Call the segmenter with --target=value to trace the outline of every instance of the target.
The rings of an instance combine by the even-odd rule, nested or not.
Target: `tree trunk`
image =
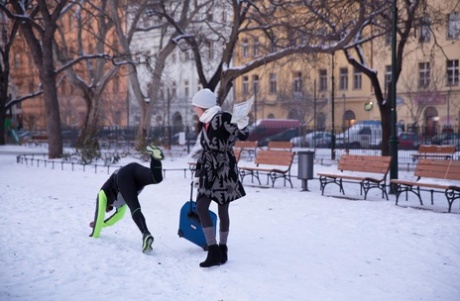
[[[6,111],[7,111],[4,106],[1,106],[0,109],[0,145],[5,145],[6,143],[6,141],[5,136],[9,134],[5,132],[6,128],[5,130]]]
[[[53,47],[54,35],[56,28],[56,23],[62,10],[67,3],[66,0],[59,1],[53,5],[54,10],[53,13],[49,13],[46,0],[40,0],[33,4],[39,6],[33,10],[42,12],[41,18],[34,16],[43,21],[43,30],[39,34],[33,27],[34,20],[31,19],[30,22],[22,21],[21,26],[28,45],[33,56],[34,61],[39,71],[39,76],[42,84],[44,97],[46,122],[46,126],[48,138],[48,155],[50,159],[58,158],[62,158],[63,152],[63,148],[61,132],[61,124],[56,86],[56,76],[53,58]],[[18,1],[12,1],[11,3],[17,14],[26,14],[25,7]]]
[[[40,72],[40,76],[43,87],[45,107],[46,122],[46,126],[48,137],[48,155],[50,159],[58,158],[62,158],[63,154],[63,145],[61,133],[61,124],[58,99],[56,85],[56,75],[54,71],[54,66],[52,50],[52,36],[48,38],[45,34],[43,42],[42,72]]]
[[[85,101],[87,105],[87,113],[84,124],[81,131],[77,141],[77,148],[84,149],[94,149],[99,154],[98,131],[99,127],[100,107],[101,102],[100,97],[95,96],[85,95]]]
[[[382,130],[382,136],[381,155],[384,156],[389,156],[390,154],[390,148],[389,141],[391,134],[391,106],[389,102],[388,101],[383,105],[381,105],[381,101],[377,101],[379,102],[379,107],[381,116]]]

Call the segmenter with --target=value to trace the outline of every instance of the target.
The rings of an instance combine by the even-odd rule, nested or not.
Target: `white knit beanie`
[[[195,106],[206,109],[210,108],[216,105],[216,97],[214,93],[209,89],[205,88],[206,89],[202,89],[196,93],[195,94],[192,99],[192,104]]]

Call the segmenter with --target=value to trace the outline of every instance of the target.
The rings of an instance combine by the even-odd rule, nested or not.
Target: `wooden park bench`
[[[271,180],[271,187],[274,187],[275,181],[279,178],[284,178],[284,187],[288,181],[293,189],[290,172],[295,153],[291,151],[284,151],[262,150],[262,149],[257,152],[254,162],[255,166],[239,166],[239,170],[242,183],[245,176],[250,175],[253,183],[255,177],[258,181],[259,185],[261,185],[260,174],[267,174],[267,186]]]
[[[441,160],[421,158],[418,162],[415,169],[414,174],[417,178],[415,181],[392,179],[390,182],[396,186],[396,200],[395,205],[398,205],[399,197],[401,193],[406,192],[406,201],[408,197],[408,192],[414,193],[418,198],[421,205],[423,205],[421,194],[421,191],[428,191],[431,195],[431,203],[433,206],[433,193],[437,192],[445,194],[448,204],[448,212],[451,212],[452,204],[456,199],[460,198],[460,161],[452,160]],[[454,183],[436,183],[436,180],[450,180]]]
[[[48,141],[48,136],[44,134],[40,134],[42,135],[35,135],[31,136],[31,137],[28,142],[36,144],[47,143]]]
[[[292,151],[293,146],[292,142],[288,141],[269,141],[267,146],[267,150],[282,151]]]
[[[241,154],[243,150],[243,148],[238,147],[234,147],[233,150],[235,157],[237,163],[240,160]],[[188,162],[190,173],[191,171],[192,178],[196,169],[197,162],[195,161],[191,162]],[[255,142],[256,144],[257,146],[257,142]]]
[[[420,158],[446,159],[452,159],[453,154],[456,152],[456,146],[454,145],[420,145],[416,154],[412,154],[413,163],[414,162]]]
[[[245,141],[237,140],[233,148],[236,157],[238,161],[242,153],[246,151],[250,158],[256,157],[255,156],[258,145],[258,141]],[[239,154],[237,157],[237,153]]]
[[[322,173],[318,173],[322,195],[324,194],[325,187],[330,183],[334,183],[338,185],[341,193],[345,194],[343,182],[358,182],[360,185],[361,196],[364,190],[364,199],[366,199],[369,190],[375,188],[382,190],[382,198],[385,197],[388,201],[388,195],[386,189],[387,185],[386,181],[390,167],[391,157],[389,156],[352,155],[343,154],[341,157],[338,164],[338,169],[342,172],[336,174]]]

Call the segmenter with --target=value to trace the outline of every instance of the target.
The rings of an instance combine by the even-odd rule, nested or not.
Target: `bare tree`
[[[0,66],[0,145],[4,145],[6,143],[4,134],[5,132],[5,122],[7,110],[14,104],[11,100],[9,95],[10,71],[10,53],[14,40],[19,28],[19,20],[12,20],[9,23],[7,18],[3,25],[2,32],[2,41],[0,41],[0,53],[1,57]],[[6,18],[6,14],[3,14],[2,17]]]
[[[20,26],[31,51],[36,66],[39,72],[40,79],[43,89],[45,103],[46,119],[46,128],[48,136],[48,154],[49,158],[61,158],[63,154],[63,146],[61,132],[61,124],[56,86],[56,72],[54,62],[53,43],[58,21],[61,17],[75,3],[70,3],[66,0],[55,1],[51,4],[45,0],[38,0],[36,1],[6,1],[0,3],[0,7],[11,19],[20,21]]]
[[[405,47],[417,26],[426,22],[427,17],[430,17],[432,26],[439,26],[445,22],[445,12],[442,11],[447,7],[440,7],[436,8],[425,0],[403,1],[398,1],[397,35],[396,56],[396,74],[392,74],[390,83],[387,87],[379,81],[378,74],[370,65],[370,59],[365,50],[368,46],[370,41],[374,41],[378,38],[383,37],[388,37],[391,32],[393,22],[392,11],[392,0],[373,1],[377,11],[378,10],[382,12],[378,15],[370,18],[364,23],[352,42],[343,50],[348,61],[352,66],[364,74],[370,79],[379,108],[382,124],[382,141],[389,141],[391,133],[391,102],[389,101],[392,97],[390,87],[393,82],[397,84],[403,67]],[[390,155],[390,146],[386,143],[382,143],[382,155]],[[451,3],[451,9],[458,7],[458,0],[457,4]]]
[[[185,40],[193,52],[197,71],[202,85],[214,90],[218,87],[218,102],[222,104],[236,78],[259,67],[294,54],[305,53],[330,53],[343,48],[351,41],[367,18],[379,13],[379,11],[371,11],[369,3],[372,1],[277,1],[249,1],[227,0],[221,3],[223,11],[230,10],[232,18],[228,30],[217,31],[211,27],[212,23],[202,19],[201,26],[184,29],[177,24],[173,24],[181,34],[180,38]],[[238,40],[243,37],[260,37],[265,47],[260,56],[246,62],[241,66],[232,67],[232,61],[236,50]],[[203,63],[203,54],[200,50],[210,37],[223,44],[223,50],[221,60],[211,77],[207,78]],[[212,32],[211,37],[207,32]]]
[[[118,1],[110,1],[111,16],[114,21],[119,40],[125,56],[125,60],[132,63],[128,66],[129,76],[129,80],[132,90],[141,110],[141,116],[136,139],[136,148],[141,149],[145,143],[145,138],[149,135],[152,113],[152,105],[158,101],[158,96],[161,86],[161,82],[166,60],[176,47],[176,39],[179,34],[175,28],[171,28],[167,20],[182,27],[186,28],[202,6],[210,1],[204,1],[199,4],[189,0],[181,1],[173,1],[159,0],[157,1],[137,1],[122,8]],[[157,47],[154,51],[154,56],[145,58],[147,62],[146,67],[150,71],[152,79],[150,83],[150,87],[148,92],[149,102],[144,101],[146,96],[142,94],[138,71],[134,62],[131,44],[135,33],[151,31],[153,30],[157,31],[160,37]],[[148,13],[148,17],[156,18],[154,25],[145,27],[141,25],[139,21]],[[128,20],[128,15],[130,20],[129,27],[124,31],[123,20]]]
[[[75,88],[80,91],[86,107],[86,116],[77,141],[77,147],[96,156],[99,149],[98,138],[99,122],[101,118],[103,97],[108,83],[118,72],[119,66],[108,59],[118,54],[116,35],[110,35],[113,31],[113,22],[107,17],[107,0],[95,2],[87,2],[75,7],[65,18],[70,19],[69,26],[61,25],[58,30],[56,50],[57,58],[65,69],[66,77]]]

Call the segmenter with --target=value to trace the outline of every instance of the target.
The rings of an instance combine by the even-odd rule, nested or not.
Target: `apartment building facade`
[[[342,52],[331,54],[321,54],[295,55],[260,67],[236,79],[232,91],[224,104],[224,110],[231,110],[232,102],[241,102],[254,95],[256,101],[250,116],[252,121],[268,118],[286,118],[302,120],[309,128],[324,129],[334,126],[345,128],[360,120],[379,120],[380,116],[373,89],[368,78],[348,64]],[[460,13],[458,9],[445,11],[445,22],[443,26],[430,27],[429,20],[416,27],[406,46],[402,73],[398,82],[397,114],[399,123],[407,129],[414,128],[426,132],[438,131],[444,127],[459,128],[460,110],[459,64],[460,56]],[[190,105],[191,96],[201,88],[195,66],[193,55],[185,44],[175,49],[167,59],[158,101],[152,104],[152,126],[171,126],[180,130],[188,126],[193,126],[197,119]],[[102,126],[138,126],[140,109],[129,88],[128,76],[122,72],[107,84],[103,102],[104,120],[100,120]],[[39,84],[38,72],[28,51],[26,41],[19,35],[11,58],[13,97],[26,95],[38,90]],[[142,92],[148,102],[152,75],[146,66],[147,58],[153,59],[161,38],[155,31],[138,33],[132,41],[132,53],[137,53],[136,59]],[[77,127],[82,124],[86,108],[82,97],[63,76],[58,89],[63,126]],[[388,87],[387,83],[391,76],[391,50],[389,40],[383,36],[370,44],[365,50],[371,59],[368,65],[377,71],[382,87]],[[30,130],[45,128],[45,109],[42,96],[22,102],[20,110],[24,127]],[[251,59],[263,55],[264,45],[269,44],[261,37],[248,36],[240,38],[234,57],[234,65],[238,66]],[[209,39],[201,48],[208,76],[212,73],[219,62],[221,45]],[[223,7],[216,7],[214,12],[208,13],[207,21],[217,27],[229,24],[230,17]],[[142,22],[153,22],[147,14]],[[63,26],[73,26],[69,20],[65,20]],[[89,40],[88,47],[94,47]],[[221,27],[224,31],[230,28]]]
[[[345,129],[357,121],[381,119],[373,88],[369,79],[348,63],[342,50],[331,54],[310,54],[291,56],[277,62],[265,65],[244,75],[236,81],[235,88],[236,101],[240,101],[254,95],[256,102],[251,117],[252,121],[265,118],[283,118],[298,119],[306,124],[309,128],[324,129],[333,127]],[[429,18],[414,28],[404,51],[402,72],[397,85],[397,122],[407,130],[415,130],[422,133],[433,134],[448,128],[458,130],[460,126],[460,96],[459,73],[460,47],[460,10],[446,5],[444,17],[445,22],[441,25],[431,26]],[[387,36],[377,38],[365,46],[364,50],[369,60],[369,68],[378,72],[378,77],[385,94],[391,79],[391,39]],[[259,37],[246,36],[241,39],[235,57],[235,65],[240,65],[261,55],[261,47],[265,42]]]

